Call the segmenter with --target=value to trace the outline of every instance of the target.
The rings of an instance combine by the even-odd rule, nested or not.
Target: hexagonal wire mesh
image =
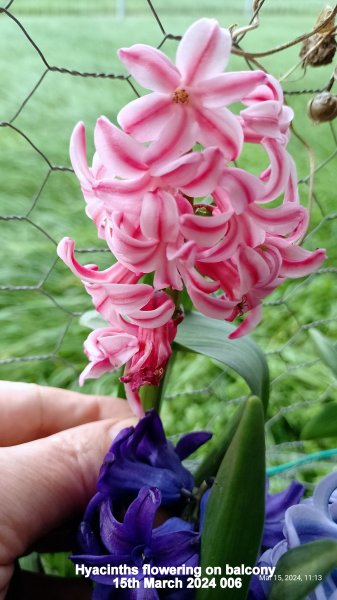
[[[130,75],[97,70],[96,53],[101,57],[112,54],[111,47],[146,40],[172,51],[183,25],[173,12],[181,8],[145,1],[141,13],[139,4],[126,4],[130,14],[137,14],[136,20],[119,21],[107,13],[110,2],[81,2],[82,12],[65,18],[40,12],[45,3],[33,0],[20,7],[20,0],[13,0],[0,10],[3,49],[4,105],[0,126],[3,149],[1,156],[3,200],[0,217],[1,238],[4,251],[1,273],[0,298],[3,348],[0,357],[0,377],[73,387],[84,362],[81,347],[86,332],[78,325],[78,317],[91,306],[78,284],[56,257],[55,247],[61,237],[69,235],[92,246],[77,249],[77,253],[95,255],[103,268],[111,259],[105,247],[95,240],[95,233],[85,219],[80,191],[67,158],[68,139],[73,126],[81,117],[91,121],[103,111],[113,120],[120,106],[140,94]],[[307,248],[327,246],[329,258],[324,267],[304,280],[289,282],[264,302],[264,324],[253,334],[269,358],[272,375],[272,415],[267,424],[269,462],[303,456],[306,447],[298,439],[298,413],[336,395],[336,383],[332,375],[322,364],[308,335],[309,328],[319,328],[332,339],[336,330],[337,317],[333,307],[337,269],[334,265],[334,230],[337,216],[333,201],[336,196],[333,173],[337,151],[337,138],[333,123],[311,127],[304,108],[308,97],[323,90],[331,90],[335,79],[330,65],[315,72],[305,69],[299,76],[298,44],[313,35],[312,27],[303,35],[303,15],[300,32],[295,28],[296,10],[293,3],[275,13],[276,3],[261,0],[254,3],[255,10],[249,19],[250,4],[227,3],[226,13],[220,4],[200,6],[198,10],[210,16],[217,12],[222,25],[228,26],[237,19],[250,22],[248,27],[234,27],[233,59],[235,68],[263,68],[273,73],[286,71],[279,79],[285,83],[285,97],[295,110],[292,149],[299,168],[301,195],[311,214],[311,226],[304,242]],[[212,380],[197,390],[198,375],[187,382],[184,391],[168,388],[167,399],[193,397],[207,417],[202,425],[212,427],[221,408],[207,412],[205,401],[208,396],[226,400],[226,408],[243,400],[246,393],[227,371],[207,365]],[[57,55],[79,68],[55,67],[44,48],[51,48],[49,37],[59,45]],[[322,3],[311,0],[305,22],[313,24]],[[108,393],[110,384],[106,379],[87,389]],[[278,43],[278,22],[287,23],[285,42]],[[184,6],[190,22],[193,17],[193,2],[186,0]],[[169,33],[164,22],[166,18],[175,33]],[[261,38],[268,49],[260,51]],[[286,443],[282,437],[282,431],[287,431]],[[288,41],[292,31],[297,34]]]

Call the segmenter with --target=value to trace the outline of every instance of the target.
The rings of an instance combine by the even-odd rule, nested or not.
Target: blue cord
[[[333,448],[335,449],[326,450],[310,454],[304,457],[282,464],[272,467],[267,468],[267,476],[272,477],[278,474],[296,467],[300,466],[304,464],[321,460],[332,457],[337,455],[337,448]]]

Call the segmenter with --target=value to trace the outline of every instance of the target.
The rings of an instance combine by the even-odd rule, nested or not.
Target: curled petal
[[[283,261],[280,276],[294,278],[306,276],[320,267],[326,258],[326,253],[324,249],[319,249],[313,252],[311,252],[303,248],[296,246],[292,246],[287,248],[283,248],[281,251]]]
[[[169,58],[161,51],[145,44],[136,44],[128,48],[121,48],[118,52],[118,57],[126,67],[135,80],[139,82],[144,87],[159,92],[173,92],[179,84],[180,79],[180,75],[178,70]]]
[[[130,210],[133,212],[139,210],[139,204],[142,197],[149,187],[151,178],[148,172],[138,178],[129,180],[109,179],[103,179],[96,183],[94,187],[96,195],[103,200],[106,211],[111,214],[116,211],[123,210]]]
[[[241,289],[240,287],[241,294],[245,294],[250,291],[252,287],[265,285],[264,284],[269,280],[270,272],[269,266],[259,252],[247,246],[241,245],[239,248],[237,258],[237,264],[241,285]]]
[[[285,203],[278,207],[265,209],[262,207],[255,204],[249,207],[249,213],[251,217],[268,232],[281,235],[285,235],[290,233],[299,226],[299,225],[303,220],[306,227],[307,223],[307,212],[304,207],[302,207],[294,203]]]
[[[70,141],[70,159],[76,175],[84,189],[91,190],[91,185],[94,180],[94,178],[87,164],[86,151],[86,136],[84,122],[79,122],[75,127],[72,133]]]
[[[138,391],[134,390],[132,390],[132,387],[130,383],[124,383],[126,398],[130,407],[132,411],[135,415],[136,417],[141,418],[145,415],[144,411]]]
[[[172,115],[176,113],[174,104],[170,95],[159,93],[151,93],[132,101],[123,108],[119,113],[117,117],[118,122],[125,132],[133,135],[139,142],[144,142],[158,139],[163,128]]]
[[[218,146],[222,151],[226,160],[231,161],[237,158],[242,148],[243,142],[243,130],[238,120],[228,109],[224,108],[218,109],[215,113],[210,109],[203,108],[201,109],[194,107],[195,114],[199,127],[198,141],[203,145],[207,147],[212,146]]]
[[[284,190],[290,175],[290,163],[288,159],[288,155],[283,146],[274,140],[270,139],[266,139],[261,143],[268,153],[270,160],[270,168],[268,181],[265,185],[265,188],[263,196],[256,199],[260,202],[270,201],[276,199]]]
[[[116,312],[128,315],[146,305],[153,295],[153,289],[151,286],[144,284],[131,285],[127,284],[86,284],[86,290],[91,296],[96,310],[108,321],[114,318],[114,313]]]
[[[179,233],[179,217],[177,205],[173,195],[163,190],[159,190],[156,192],[149,192],[144,196],[140,218],[140,224],[142,232],[146,238],[158,240],[160,242],[170,242],[175,241]]]
[[[192,152],[166,165],[161,165],[150,170],[154,176],[160,178],[160,182],[162,186],[169,185],[176,187],[181,187],[187,184],[196,177],[203,160],[202,152]]]
[[[222,238],[226,230],[226,224],[230,217],[228,214],[221,214],[213,216],[184,215],[181,219],[181,231],[186,238],[190,240],[194,240],[197,244],[204,246],[210,246],[216,243],[220,239]]]
[[[185,193],[192,196],[197,197],[205,196],[214,191],[219,182],[224,165],[224,157],[220,149],[218,148],[211,147],[201,153],[201,161],[200,166],[195,177],[190,181],[188,183],[181,186],[181,190]]]
[[[132,178],[143,175],[148,167],[143,161],[144,148],[131,137],[119,129],[109,121],[106,117],[102,116],[97,121],[95,129],[95,145],[98,153],[105,166],[113,173],[121,177]]]
[[[167,323],[171,318],[174,312],[175,308],[173,300],[165,294],[162,301],[160,305],[155,308],[146,310],[147,309],[133,311],[128,317],[131,322],[140,326],[143,328],[147,328],[151,329],[161,327]]]
[[[147,163],[152,167],[171,161],[191,150],[197,139],[197,125],[190,120],[184,109],[178,107],[174,115],[170,117],[163,130],[158,140],[152,143],[145,153]]]
[[[185,84],[190,85],[209,78],[223,71],[228,61],[231,47],[231,36],[229,31],[221,28],[215,19],[210,19],[204,18],[195,22],[188,28],[179,44],[176,55],[176,63]]]
[[[124,283],[136,283],[141,275],[140,273],[136,275],[121,265],[115,264],[103,271],[98,271],[98,267],[95,265],[83,266],[75,259],[74,250],[75,245],[74,241],[69,238],[63,238],[58,245],[57,250],[58,255],[71,270],[76,275],[83,281],[91,283],[110,283],[114,282],[119,284]]]
[[[210,108],[218,108],[241,100],[248,93],[266,80],[266,74],[262,71],[258,71],[237,72],[223,73],[198,85],[195,92],[205,107]]]
[[[280,118],[282,109],[282,105],[276,101],[266,101],[254,104],[253,104],[248,108],[241,111],[240,115],[247,127],[262,137],[272,138],[282,142],[283,138],[280,131]]]
[[[179,457],[181,461],[184,460],[193,453],[200,447],[212,438],[212,433],[203,431],[201,432],[192,432],[183,436],[179,441],[176,446],[175,450]]]
[[[235,331],[228,335],[229,339],[236,339],[251,332],[259,323],[262,317],[262,306],[263,305],[259,304],[248,313],[248,315]]]
[[[244,212],[248,206],[264,195],[265,191],[264,186],[258,178],[242,169],[226,167],[223,172],[219,187],[214,198],[218,205],[223,210],[221,203],[221,191],[223,190],[230,201],[230,203],[236,214],[240,214]]]

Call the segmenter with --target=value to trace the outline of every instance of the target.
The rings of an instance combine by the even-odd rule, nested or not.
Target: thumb
[[[1,449],[0,454],[0,564],[8,564],[23,553],[36,539],[47,532],[78,511],[82,510],[94,493],[98,474],[103,458],[120,429],[136,424],[136,418],[124,420],[105,420],[87,424],[63,431],[45,438],[13,447]]]

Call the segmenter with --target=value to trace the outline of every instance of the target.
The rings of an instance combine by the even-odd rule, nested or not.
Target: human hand
[[[0,587],[0,600],[4,600],[13,571],[15,559],[23,554],[33,542],[84,508],[94,492],[98,473],[102,460],[112,441],[121,429],[135,424],[136,420],[125,401],[116,398],[90,396],[64,390],[28,384],[0,381]]]

